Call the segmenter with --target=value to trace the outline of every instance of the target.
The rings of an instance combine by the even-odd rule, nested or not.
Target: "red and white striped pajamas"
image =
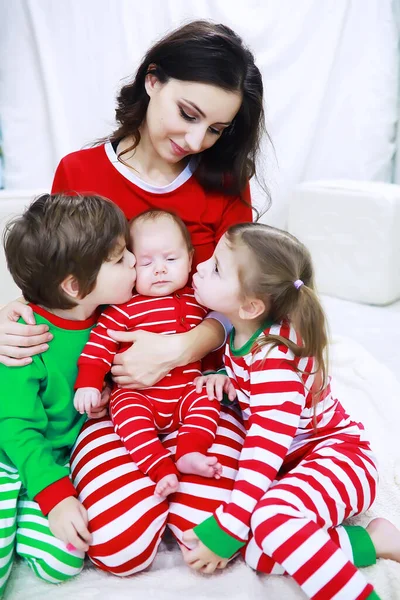
[[[197,394],[192,382],[196,376],[201,375],[201,361],[182,367],[176,368],[154,386],[138,391],[114,387],[110,400],[110,414],[115,428],[136,465],[155,482],[171,473],[180,476],[170,453],[162,444],[158,436],[179,429],[175,459],[194,451],[206,454],[214,439],[220,411],[219,402],[208,400],[206,393]],[[120,345],[108,336],[107,329],[129,331],[141,329],[155,333],[169,334],[185,332],[199,324],[207,312],[195,299],[193,291],[187,287],[165,297],[148,297],[137,294],[126,304],[109,306],[101,315],[78,361],[78,375],[75,388],[94,387],[101,391],[106,373],[110,371],[114,357]]]
[[[247,431],[235,483],[229,501],[220,505],[209,522],[200,527],[197,533],[206,545],[213,543],[213,551],[229,538],[240,547],[240,542],[247,543],[242,551],[246,562],[255,569],[269,573],[289,573],[310,598],[321,600],[332,599],[354,600],[366,598],[373,589],[350,560],[344,548],[349,545],[344,529],[336,527],[347,518],[365,511],[372,504],[376,493],[377,473],[375,461],[361,424],[353,422],[327,386],[315,410],[317,429],[313,427],[312,389],[315,389],[314,360],[309,358],[299,359],[283,344],[273,349],[268,345],[251,350],[258,336],[266,333],[287,338],[299,344],[297,334],[287,322],[258,331],[252,342],[235,351],[233,344],[227,344],[225,364],[228,375],[235,384]],[[217,535],[208,527],[217,522]]]
[[[154,483],[138,469],[107,419],[87,422],[78,439],[71,458],[72,477],[81,499],[87,509],[94,540],[88,555],[98,567],[121,576],[138,572],[150,565],[154,558],[164,529],[167,525],[180,542],[184,531],[203,522],[214,513],[223,518],[223,507],[230,507],[237,473],[240,466],[239,484],[252,449],[247,443],[241,456],[247,428],[247,440],[254,443],[253,434],[258,432],[262,435],[256,444],[265,439],[266,426],[271,427],[271,448],[277,450],[286,438],[283,432],[280,438],[274,428],[285,415],[302,415],[295,433],[280,470],[266,492],[262,492],[253,510],[248,505],[245,492],[241,501],[243,511],[240,516],[250,524],[249,540],[242,550],[245,560],[252,567],[264,573],[291,573],[309,596],[324,599],[363,600],[372,589],[351,562],[353,558],[352,549],[346,529],[340,525],[343,520],[366,509],[374,500],[377,477],[374,458],[364,436],[363,428],[350,420],[338,402],[328,393],[316,411],[320,428],[315,435],[312,426],[312,409],[306,407],[305,400],[310,401],[305,385],[309,386],[313,377],[299,379],[292,369],[284,368],[283,360],[291,359],[290,352],[282,347],[270,354],[271,363],[264,362],[265,371],[272,381],[262,380],[262,369],[256,376],[255,384],[268,385],[269,391],[263,394],[269,417],[261,409],[245,407],[246,393],[241,396],[247,419],[245,429],[237,412],[233,408],[222,407],[216,437],[210,453],[217,456],[223,467],[223,477],[219,480],[183,474],[177,492],[164,501],[154,497]],[[244,357],[232,357],[231,374],[245,390],[245,381],[250,374]],[[282,385],[291,389],[287,391],[288,399],[281,410],[273,406]],[[176,444],[177,431],[162,439],[163,444],[173,455]],[[262,469],[269,449],[264,449],[262,460],[256,470]],[[258,485],[266,482],[260,475],[253,489],[257,494]],[[287,328],[277,328],[282,335],[294,334]],[[297,406],[296,396],[302,397],[300,412]],[[227,366],[229,370],[229,351],[227,347]],[[279,350],[279,369],[275,366]]]
[[[204,520],[212,514],[222,501],[228,501],[233,486],[245,433],[239,414],[231,408],[222,407],[215,440],[208,453],[217,457],[223,468],[223,475],[220,480],[192,475],[181,475],[178,492],[163,500],[154,496],[154,482],[139,470],[114,429],[112,422],[106,418],[87,421],[78,438],[71,457],[71,468],[72,478],[80,499],[88,511],[89,525],[93,538],[88,554],[95,565],[104,570],[120,576],[127,576],[145,569],[152,563],[167,524],[180,542],[183,532]],[[161,441],[167,450],[174,454],[178,432],[174,431]]]

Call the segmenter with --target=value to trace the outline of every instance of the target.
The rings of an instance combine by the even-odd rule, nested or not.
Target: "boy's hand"
[[[101,399],[99,405],[96,407],[92,407],[87,413],[88,417],[92,419],[98,419],[108,414],[108,406],[111,393],[111,386],[105,385],[101,394]]]
[[[101,401],[101,393],[98,389],[90,387],[84,387],[77,390],[74,397],[74,406],[77,411],[82,414],[87,413],[88,415],[94,409],[99,408]]]
[[[219,374],[209,374],[211,375],[200,376],[194,379],[194,383],[196,387],[196,392],[201,393],[203,387],[205,386],[209,401],[216,399],[222,401],[223,397],[223,393],[226,393],[230,401],[234,401],[237,394],[233,384],[227,375]]]
[[[48,520],[50,529],[54,536],[63,541],[66,545],[70,544],[82,552],[87,552],[92,541],[92,537],[87,527],[88,523],[87,511],[83,505],[75,498],[71,496],[58,503],[48,514]]]

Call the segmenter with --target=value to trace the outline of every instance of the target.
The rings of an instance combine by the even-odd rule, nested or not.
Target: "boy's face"
[[[169,216],[147,221],[137,221],[132,224],[131,231],[132,248],[136,258],[136,269],[137,273],[136,290],[140,294],[153,297],[160,297],[168,295],[184,287],[187,283],[191,268],[192,258],[188,250],[180,228]]]
[[[95,287],[85,299],[98,305],[107,304],[119,304],[127,302],[132,296],[136,280],[135,257],[126,247],[125,239],[121,237],[111,257],[107,261],[103,263],[98,274]]]

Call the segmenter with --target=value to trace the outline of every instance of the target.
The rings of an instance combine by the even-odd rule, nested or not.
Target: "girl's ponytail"
[[[326,319],[325,314],[320,301],[311,282],[310,286],[303,284],[297,289],[298,295],[297,302],[295,302],[292,311],[290,315],[290,319],[303,342],[301,355],[314,357],[316,364],[316,369],[319,376],[316,379],[314,403],[317,403],[320,395],[327,383],[327,357],[328,337]]]

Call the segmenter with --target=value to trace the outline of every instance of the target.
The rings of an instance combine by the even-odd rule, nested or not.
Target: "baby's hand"
[[[84,387],[77,390],[74,397],[74,406],[76,410],[82,414],[86,413],[89,415],[91,412],[91,410],[99,406],[101,399],[101,393],[98,389],[91,387]]]
[[[206,375],[195,378],[194,383],[196,387],[196,392],[200,394],[205,385],[208,398],[210,400],[218,399],[220,402],[223,398],[223,392],[227,394],[230,401],[234,401],[236,397],[236,391],[233,384],[227,375],[219,374],[209,374],[211,375]]]
[[[90,410],[87,414],[90,419],[98,419],[103,417],[108,414],[108,406],[111,393],[111,387],[106,384],[101,393],[101,398],[100,402],[96,408],[92,406]]]

